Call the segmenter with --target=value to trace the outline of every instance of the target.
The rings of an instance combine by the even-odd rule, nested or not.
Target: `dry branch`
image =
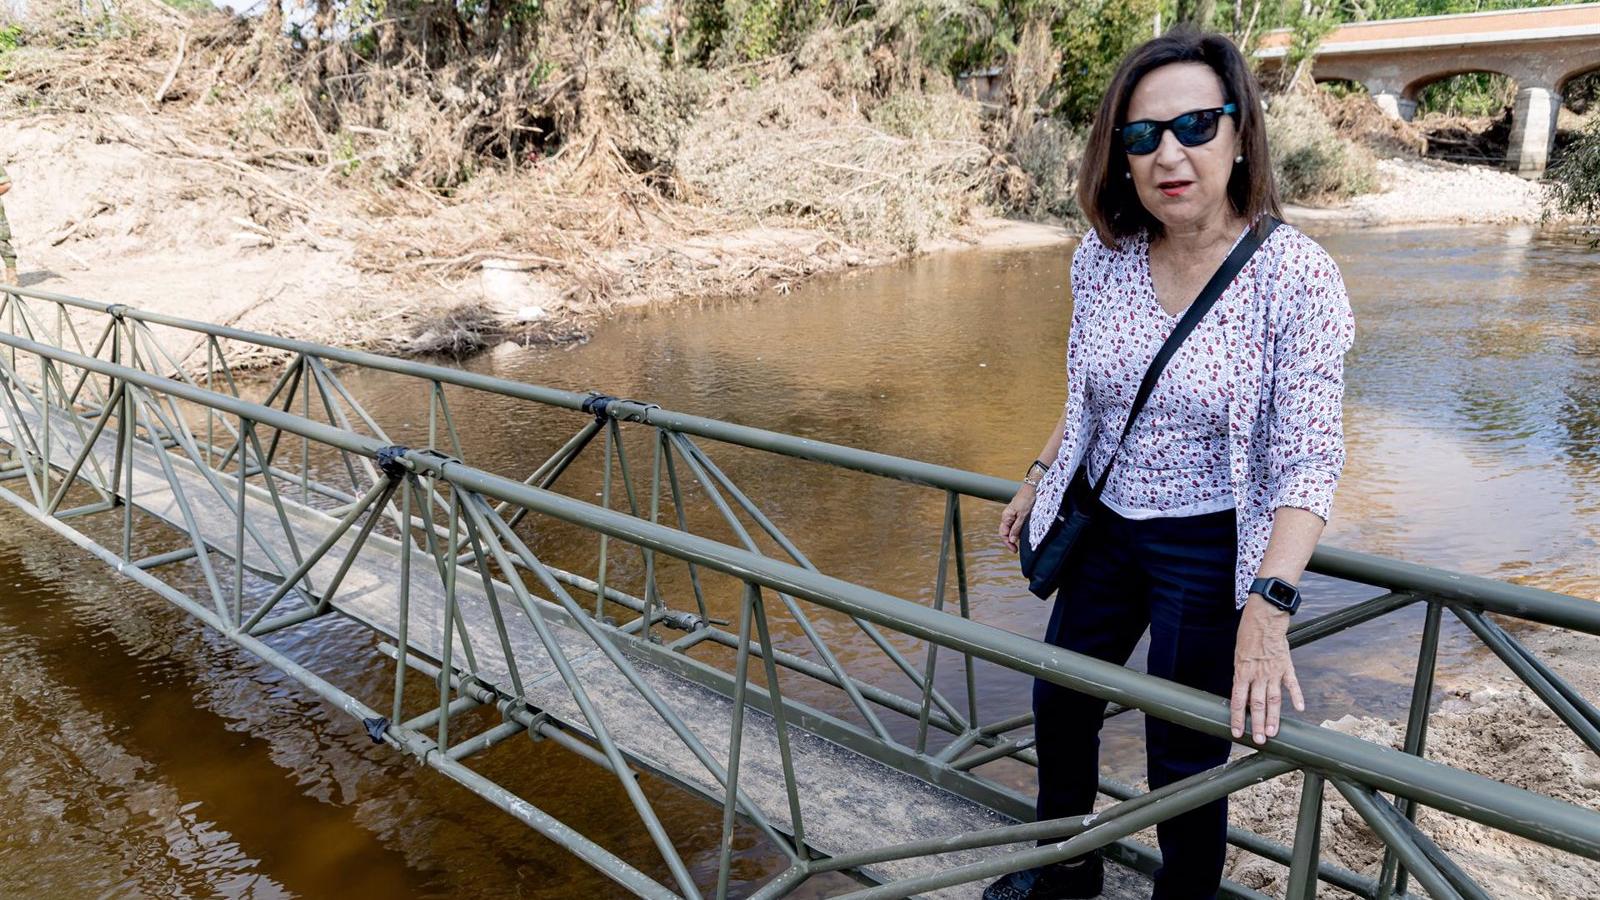
[[[188,44],[188,30],[179,31],[177,48],[172,63],[159,87],[152,98],[154,103],[158,105],[162,103],[175,78],[184,60]]]
[[[53,247],[58,246],[73,236],[86,223],[101,213],[111,209],[111,205],[105,201],[97,201],[90,210],[73,221],[68,227],[51,237],[49,244]]]

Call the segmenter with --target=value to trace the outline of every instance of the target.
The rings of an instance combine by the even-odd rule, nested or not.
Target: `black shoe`
[[[1011,873],[990,884],[984,891],[983,900],[1072,900],[1098,897],[1103,890],[1104,876],[1103,857],[1098,853],[1094,853],[1076,864],[1058,863]]]

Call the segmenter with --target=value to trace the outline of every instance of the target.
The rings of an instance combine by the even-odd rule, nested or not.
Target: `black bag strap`
[[[1093,487],[1091,497],[1099,499],[1117,457],[1139,414],[1170,359],[1195,327],[1281,221],[1269,214],[1264,214],[1255,226],[1243,236],[1206,284],[1159,350],[1146,372],[1134,399],[1125,426],[1111,457]]]

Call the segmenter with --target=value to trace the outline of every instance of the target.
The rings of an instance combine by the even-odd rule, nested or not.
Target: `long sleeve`
[[[1285,506],[1308,509],[1327,522],[1336,486],[1346,458],[1342,430],[1343,358],[1354,343],[1354,320],[1346,290],[1335,262],[1319,247],[1309,242],[1307,249],[1279,279],[1286,292],[1277,321],[1278,330],[1274,352],[1274,373],[1271,394],[1269,461],[1271,482],[1270,511]]]
[[[1069,282],[1071,294],[1072,310],[1069,328],[1066,362],[1069,391],[1067,405],[1071,406],[1071,391],[1080,390],[1082,386],[1072,384],[1070,379],[1081,378],[1079,360],[1083,338],[1083,325],[1097,286],[1090,283],[1092,266],[1090,260],[1101,245],[1095,232],[1091,229],[1084,235],[1074,252],[1070,269]]]
[[[1047,529],[1049,520],[1058,512],[1065,488],[1073,473],[1068,469],[1077,450],[1077,436],[1083,413],[1081,350],[1084,335],[1083,330],[1095,292],[1103,287],[1094,281],[1091,273],[1097,271],[1096,260],[1104,254],[1094,231],[1090,229],[1074,252],[1070,275],[1073,308],[1069,327],[1066,372],[1068,382],[1062,438],[1049,470],[1041,480],[1030,520],[1028,540],[1036,547]]]

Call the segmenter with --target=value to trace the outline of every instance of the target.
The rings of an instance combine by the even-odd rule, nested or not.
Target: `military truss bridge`
[[[670,411],[649,403],[545,388],[442,367],[296,341],[20,287],[0,307],[0,497],[350,715],[351,728],[453,780],[601,872],[622,892],[650,898],[728,896],[736,828],[758,830],[789,862],[765,883],[732,885],[748,897],[783,898],[827,871],[850,875],[849,897],[973,897],[995,876],[1103,847],[1112,863],[1106,896],[1146,897],[1159,853],[1133,836],[1152,824],[1265,780],[1292,777],[1302,785],[1289,846],[1235,827],[1229,841],[1288,870],[1288,897],[1306,900],[1322,885],[1377,899],[1421,889],[1434,898],[1487,898],[1486,891],[1413,823],[1421,806],[1590,859],[1600,859],[1600,813],[1426,759],[1426,735],[1442,615],[1454,615],[1591,748],[1600,752],[1600,712],[1488,614],[1600,635],[1600,605],[1563,595],[1327,547],[1317,550],[1311,570],[1371,587],[1377,595],[1293,626],[1291,644],[1303,645],[1416,604],[1427,610],[1402,749],[1396,750],[1298,721],[1219,768],[1149,793],[1103,778],[1106,805],[1094,816],[1033,822],[1030,786],[994,777],[995,763],[1034,767],[1030,716],[985,712],[972,674],[978,662],[1108,698],[1112,715],[1133,709],[1218,736],[1230,734],[1225,700],[972,620],[963,510],[1010,499],[1015,482]],[[942,497],[944,511],[931,602],[912,602],[823,573],[713,458],[728,447],[905,482]],[[517,738],[550,741],[619,784],[654,856],[628,860],[484,774],[497,746]],[[570,412],[573,430],[532,473],[499,474],[474,466],[458,441],[457,410],[480,391]],[[271,636],[340,615],[370,629],[395,674],[382,688],[346,686],[272,646]],[[722,837],[714,866],[689,867],[636,776],[654,774],[720,808]],[[346,385],[364,369],[410,379],[427,409],[426,445],[400,446]],[[1344,797],[1387,848],[1379,872],[1354,873],[1321,857],[1322,805],[1329,789]],[[581,529],[599,549],[588,572],[550,565],[534,551],[543,527]],[[601,496],[561,494],[562,474],[584,453],[603,454]],[[850,672],[828,643],[845,635],[874,652],[894,682]],[[243,378],[236,361],[268,352],[284,362],[276,381]],[[689,527],[684,496],[692,487],[717,515],[711,526]],[[176,549],[138,557],[155,533]],[[1228,881],[1225,896],[1257,898],[1263,894]],[[630,460],[624,432],[649,451]]]

